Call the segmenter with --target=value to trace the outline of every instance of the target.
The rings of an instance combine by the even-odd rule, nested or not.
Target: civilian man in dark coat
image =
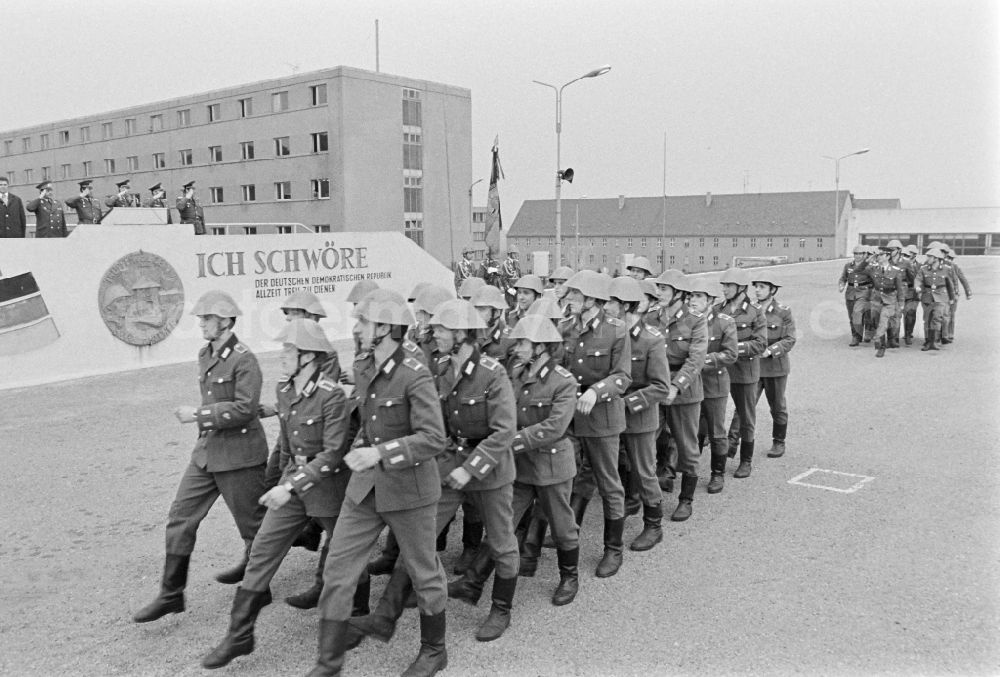
[[[9,183],[7,177],[0,177],[0,238],[25,238],[25,230],[26,218],[24,205],[19,197],[8,192]]]

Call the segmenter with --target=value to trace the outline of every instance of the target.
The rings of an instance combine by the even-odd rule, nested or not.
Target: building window
[[[193,164],[193,153],[192,149],[185,149],[179,151],[179,161],[180,165],[185,166],[189,166]]]
[[[422,134],[403,133],[403,169],[422,170]]]
[[[152,155],[153,165],[153,169],[162,169],[166,167],[165,157],[165,153],[155,153]]]
[[[241,118],[247,118],[253,115],[253,102],[252,98],[244,98],[239,100],[240,110],[240,114]]]
[[[765,242],[765,246],[768,248],[772,248],[773,246],[773,238],[771,237],[767,237]]]
[[[244,234],[249,235],[257,235],[257,226],[244,226],[243,228]]]
[[[656,241],[656,248],[658,249],[662,249],[662,240],[661,238],[657,238]]]
[[[699,255],[698,260],[699,265],[704,265],[705,261],[705,257],[703,255]]]
[[[739,247],[739,240],[737,237],[733,237],[735,238],[732,238],[732,248],[734,248],[734,249]]]
[[[125,135],[128,136],[135,134],[135,119],[125,119]]]
[[[190,126],[190,109],[185,109],[177,111],[178,126],[181,127]]]
[[[676,242],[675,238],[671,237],[668,242],[669,247],[674,247],[676,246]]]
[[[626,247],[630,250],[633,246],[633,239],[632,237],[628,237]]]
[[[224,193],[222,187],[209,187],[211,203],[216,204],[224,202]]]
[[[799,244],[800,248],[804,248],[805,246],[805,238],[800,238],[799,240]]]
[[[403,95],[402,110],[403,124],[409,126],[414,126],[418,127],[422,125],[422,114],[420,96],[419,91],[408,89],[403,89]]]
[[[16,176],[14,171],[8,171],[6,176],[7,176],[8,185],[9,184],[14,184]]]
[[[282,91],[280,92],[276,92],[271,94],[272,112],[280,112],[288,110],[288,91]]]
[[[473,241],[480,242],[485,242],[485,232],[483,231],[472,232],[472,237]]]
[[[817,248],[822,248],[823,246],[823,238],[821,237],[817,237],[816,240],[816,244]]]
[[[242,200],[246,202],[255,201],[256,199],[255,188],[255,184],[246,184],[241,186]]]
[[[163,114],[155,114],[150,116],[150,131],[153,132],[162,131],[164,127],[163,118]]]
[[[718,237],[714,237],[713,240],[713,247],[718,248],[720,244],[720,240]]]
[[[715,255],[712,258],[712,265],[714,266],[718,266],[719,264],[719,256]]]
[[[83,161],[82,164],[82,177],[90,177],[92,173],[92,161]]]
[[[604,237],[603,237],[601,241],[601,246],[603,247],[607,247],[608,245],[608,238]]]
[[[71,178],[71,164],[61,164],[61,179],[67,179]]]
[[[311,192],[313,199],[329,199],[330,195],[330,184],[329,179],[312,179],[310,182]]]
[[[274,139],[274,148],[275,156],[286,156],[290,155],[290,137],[278,137]]]
[[[127,167],[128,171],[135,171],[139,169],[139,163],[138,156],[128,156],[126,159],[127,163]]]
[[[40,149],[45,150],[49,148],[49,134],[41,134],[40,137]]]
[[[221,104],[215,103],[207,106],[207,113],[209,123],[219,121],[221,118]]]
[[[657,265],[662,268],[663,262],[663,256],[662,252],[658,254],[657,253],[656,259]]]
[[[555,244],[555,237],[553,236],[549,238],[549,244],[550,246],[554,246]],[[564,243],[565,242],[565,238],[563,238]]]
[[[422,206],[422,179],[419,177],[404,177],[404,213],[420,213],[423,211]]]
[[[255,158],[254,142],[252,141],[240,142],[241,152],[241,156],[242,160],[251,160]]]
[[[226,226],[213,226],[211,229],[211,235],[225,235],[227,234],[226,230]]]
[[[328,151],[328,133],[326,132],[311,133],[312,147],[312,152],[315,153],[324,152]]]
[[[4,155],[12,155],[12,148],[13,140],[4,140]]]
[[[686,248],[690,248],[690,244],[691,244],[689,239],[684,239],[683,243],[683,247]]]
[[[699,247],[702,248],[705,246],[705,238],[703,237],[699,237],[698,244]]]
[[[115,159],[105,159],[105,174],[112,174],[116,173],[116,164]]]
[[[640,240],[640,248],[645,249],[647,246],[647,238],[643,236]]]
[[[70,138],[70,133],[67,129],[59,132],[59,139],[60,145],[64,146],[69,144]]]
[[[588,256],[588,263],[593,264],[595,261],[595,254],[591,253]]]
[[[90,132],[90,126],[80,127],[80,139],[83,144],[89,142],[91,137]]]
[[[798,261],[801,262],[805,261],[805,257],[800,257],[802,256],[798,257]]]
[[[319,85],[310,86],[311,105],[314,106],[322,105],[327,103],[327,84],[321,84]]]
[[[113,122],[106,122],[102,124],[102,139],[109,139],[113,138]]]
[[[275,200],[291,200],[291,181],[285,181],[283,182],[274,182],[275,190]]]
[[[671,265],[671,266],[675,265],[676,258],[674,255],[670,255],[669,258],[669,265]]]
[[[41,177],[43,181],[52,180],[51,171],[51,167],[47,166],[42,167]]]
[[[277,234],[291,234],[292,230],[292,226],[282,225],[278,225],[277,228]]]
[[[34,182],[33,169],[25,169],[24,172],[25,183],[30,184]]]
[[[23,152],[31,152],[31,137],[23,137],[22,142]]]
[[[222,162],[223,159],[222,148],[221,146],[212,146],[208,148],[209,154],[210,162]]]
[[[786,238],[783,238],[783,248],[789,248],[790,244],[790,240],[788,237],[784,237]]]
[[[602,254],[601,259],[602,264],[607,264],[608,260],[608,258],[607,254]]]
[[[317,224],[313,226],[314,232],[319,233],[330,233],[330,224]]]
[[[757,239],[756,237],[753,237],[749,238],[749,247],[752,248],[756,248],[757,244]]]
[[[415,242],[418,246],[423,247],[424,245],[424,236],[422,220],[415,219],[413,220],[406,220],[404,226],[404,232],[405,236]]]

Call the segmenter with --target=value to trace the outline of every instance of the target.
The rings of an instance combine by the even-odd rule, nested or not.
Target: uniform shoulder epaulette
[[[606,317],[606,322],[613,326],[624,326],[623,321],[617,318],[610,317]]]
[[[337,385],[335,382],[323,376],[316,383],[318,388],[322,389],[331,393]]]
[[[780,302],[776,302],[776,306],[780,309],[785,311],[789,310],[789,306],[781,304]]]
[[[242,354],[247,352],[250,350],[243,343],[237,342],[233,347],[235,351]]]
[[[644,328],[651,334],[656,337],[662,337],[662,333],[656,327],[649,324],[644,324]]]
[[[441,364],[450,360],[450,356],[448,355],[439,355],[436,360],[438,364]]]
[[[416,343],[409,339],[405,339],[402,344],[405,351],[410,352],[414,352],[420,349]]]
[[[698,312],[688,308],[688,313],[693,316],[699,318],[704,317],[704,313]]]
[[[557,365],[554,370],[558,374],[564,377],[568,378],[573,379],[572,373],[561,365]]]
[[[278,377],[277,382],[280,383],[286,383],[291,380],[291,377],[287,375],[282,375]]]
[[[360,350],[354,357],[354,361],[357,362],[366,359],[371,355],[370,351]]]
[[[480,365],[489,370],[492,371],[501,366],[500,365],[499,362],[493,358],[486,355],[482,355],[480,359]]]
[[[716,317],[723,320],[728,321],[734,321],[733,317],[727,314],[720,312],[716,312]]]
[[[425,368],[423,363],[417,359],[413,357],[407,357],[403,359],[403,364],[408,367],[414,371],[419,371]]]

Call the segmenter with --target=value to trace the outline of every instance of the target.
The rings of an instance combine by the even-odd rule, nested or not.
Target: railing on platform
[[[210,223],[206,224],[206,233],[212,235],[244,235],[267,234],[294,234],[328,232],[294,222],[282,223],[278,222],[272,223]],[[36,224],[29,222],[26,226],[26,238],[35,238]],[[78,224],[67,224],[67,231],[71,234]]]

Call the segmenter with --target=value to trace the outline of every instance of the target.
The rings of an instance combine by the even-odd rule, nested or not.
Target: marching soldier
[[[41,238],[67,237],[68,233],[66,226],[64,213],[62,207],[52,196],[53,191],[51,182],[44,181],[35,187],[39,192],[39,197],[28,202],[25,206],[26,210],[35,214],[36,218],[35,238]]]
[[[559,266],[548,276],[549,287],[545,290],[544,294],[551,294],[562,305],[564,305],[564,299],[566,294],[565,283],[574,274],[574,270],[567,266]]]
[[[515,294],[513,307],[508,310],[505,317],[504,337],[502,343],[503,357],[501,361],[506,363],[511,348],[514,342],[509,337],[510,332],[517,324],[520,319],[527,313],[530,306],[543,294],[544,286],[541,278],[532,274],[521,276],[512,286],[510,291]]]
[[[195,181],[192,180],[183,185],[183,194],[176,199],[175,206],[179,213],[182,224],[193,224],[195,235],[205,235],[206,231],[203,207],[195,196]]]
[[[859,268],[865,260],[868,249],[866,245],[859,244],[853,248],[854,260],[845,264],[839,282],[839,290],[845,293],[845,299],[852,336],[851,347],[859,346],[864,336],[864,322],[870,299],[872,284],[870,276]]]
[[[955,260],[955,253],[951,248],[943,249],[945,256],[945,269],[949,271],[955,295],[949,305],[947,324],[943,325],[941,343],[948,344],[953,343],[957,308],[959,300],[959,283],[964,291],[967,300],[971,300],[971,288],[965,275]]]
[[[904,303],[906,287],[905,279],[906,271],[890,262],[890,249],[884,248],[874,256],[875,260],[873,265],[871,256],[863,262],[858,268],[870,276],[873,285],[870,297],[870,312],[877,323],[874,336],[874,344],[876,348],[876,357],[883,358],[887,345],[887,334],[890,324]]]
[[[656,300],[650,305],[645,314],[644,321],[651,326],[658,328],[665,335],[671,318],[683,307],[683,293],[675,293],[678,282],[686,276],[680,270],[667,269],[652,281],[656,289]],[[657,464],[658,480],[662,490],[670,494],[673,490],[677,452],[676,441],[670,432],[669,419],[666,403],[661,403],[660,408],[660,431],[657,437]]]
[[[150,208],[167,208],[167,223],[172,224],[172,215],[166,200],[166,193],[161,183],[157,183],[149,188],[151,195],[149,199],[144,202],[143,207]]]
[[[353,594],[379,532],[388,524],[397,537],[403,563],[413,582],[420,611],[421,651],[405,674],[431,676],[448,664],[445,643],[446,576],[435,550],[437,502],[442,493],[436,458],[445,443],[441,409],[430,371],[418,359],[407,356],[402,347],[407,327],[414,322],[403,297],[392,291],[380,289],[370,292],[354,310],[363,349],[355,363],[355,380],[363,425],[351,451],[344,458],[352,473],[332,538],[320,603],[319,656],[312,677],[340,675],[347,646]]]
[[[648,258],[640,256],[632,259],[628,266],[626,267],[627,275],[637,280],[642,280],[654,276],[651,265]]]
[[[957,293],[948,271],[943,268],[944,253],[939,248],[931,248],[926,252],[927,260],[918,271],[914,285],[923,307],[924,329],[925,340],[921,351],[934,351],[939,350],[936,344],[945,322],[948,305]]]
[[[470,245],[467,245],[462,248],[462,258],[456,267],[455,278],[455,284],[456,292],[460,289],[462,284],[465,280],[475,276],[476,272],[475,264],[472,259],[474,251]]]
[[[170,509],[166,531],[166,557],[160,593],[156,599],[133,616],[136,623],[154,621],[168,614],[185,611],[184,593],[190,559],[199,525],[221,493],[245,543],[245,555],[241,564],[216,576],[219,582],[234,584],[243,579],[251,545],[260,525],[265,509],[257,500],[266,492],[265,471],[268,449],[258,414],[262,377],[256,357],[233,333],[236,318],[243,314],[230,296],[222,291],[208,291],[198,300],[190,314],[198,316],[203,337],[209,342],[199,353],[199,376],[202,399],[201,406],[181,406],[174,412],[180,423],[197,423],[198,439]]]
[[[916,261],[916,256],[919,251],[916,246],[911,244],[906,246],[901,253],[900,265],[905,267],[907,285],[902,316],[905,345],[912,345],[913,333],[916,321],[916,312],[919,305],[919,300],[914,287],[915,278],[919,267]]]
[[[494,286],[485,285],[475,291],[470,300],[479,313],[486,325],[486,329],[482,330],[479,335],[478,344],[480,353],[499,360],[505,359],[503,340],[505,333],[504,313],[508,308],[502,292]]]
[[[130,192],[130,180],[126,179],[115,184],[118,189],[118,193],[114,195],[108,196],[105,200],[105,205],[111,208],[122,207],[140,207],[140,200],[138,195]]]
[[[796,343],[795,323],[790,308],[778,302],[774,297],[781,286],[765,270],[757,273],[753,281],[759,304],[762,308],[766,320],[767,334],[767,345],[760,357],[760,376],[758,390],[758,400],[762,391],[766,396],[773,422],[772,447],[767,453],[768,457],[776,458],[784,455],[788,418],[787,404],[785,394],[790,367],[789,353]]]
[[[102,215],[102,210],[98,200],[92,197],[92,189],[93,183],[90,179],[79,182],[80,194],[69,199],[65,200],[65,204],[76,211],[78,218],[78,224],[96,224],[100,222]]]

